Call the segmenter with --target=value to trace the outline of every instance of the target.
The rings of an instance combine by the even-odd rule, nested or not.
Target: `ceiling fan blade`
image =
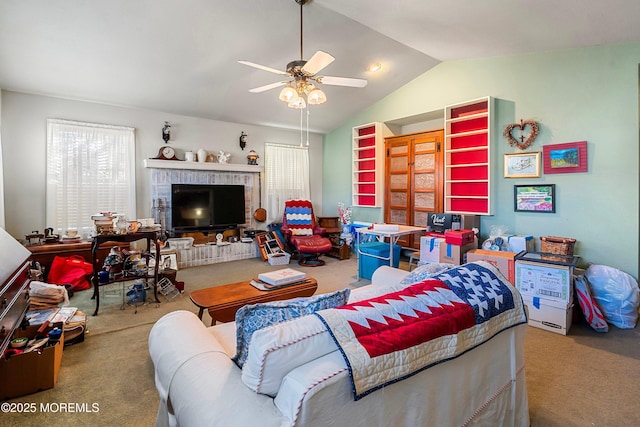
[[[270,67],[265,66],[251,62],[242,60],[237,61],[241,64],[273,73],[283,75],[287,75],[289,74],[285,71],[278,70]]]
[[[350,78],[341,77],[325,76],[320,76],[315,79],[320,83],[323,84],[340,86],[344,86],[362,88],[366,86],[368,82],[364,79]]]
[[[308,75],[314,75],[334,61],[336,59],[331,55],[322,51],[317,51],[306,63],[302,68],[301,71]]]
[[[288,81],[281,81],[283,82],[278,82],[258,87],[249,90],[249,92],[256,93],[264,92],[265,91],[278,87],[282,86],[288,83]]]

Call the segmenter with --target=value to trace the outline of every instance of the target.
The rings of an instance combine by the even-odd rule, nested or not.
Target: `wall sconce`
[[[170,133],[171,124],[170,126],[169,122],[165,121],[164,124],[164,126],[162,130],[162,139],[166,142],[164,143],[168,143],[171,137],[171,131]]]
[[[243,151],[246,146],[247,141],[246,140],[247,134],[246,134],[242,131],[240,136],[239,139],[239,145]]]

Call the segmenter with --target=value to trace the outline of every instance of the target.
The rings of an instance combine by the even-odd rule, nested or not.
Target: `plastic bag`
[[[508,227],[504,225],[492,225],[490,228],[489,238],[485,240],[482,244],[482,249],[488,250],[501,251],[510,251],[510,247],[507,239],[502,236],[507,236]]]
[[[591,327],[598,332],[608,332],[609,328],[605,318],[598,306],[598,305],[594,300],[587,281],[584,276],[576,276],[574,281],[575,285],[576,296],[585,318]]]
[[[91,263],[85,261],[84,257],[78,256],[63,257],[55,256],[53,261],[46,282],[59,285],[70,284],[74,291],[88,290],[91,286],[86,277],[93,273],[93,267]]]
[[[585,274],[590,286],[593,296],[601,310],[607,322],[619,328],[626,329],[634,328],[638,319],[638,309],[640,302],[640,292],[637,281],[630,275],[612,267],[602,265],[592,264],[587,270]]]

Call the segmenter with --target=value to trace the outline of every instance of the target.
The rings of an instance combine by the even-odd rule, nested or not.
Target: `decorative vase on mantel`
[[[198,162],[205,162],[207,157],[207,151],[201,148],[197,152],[197,158]]]

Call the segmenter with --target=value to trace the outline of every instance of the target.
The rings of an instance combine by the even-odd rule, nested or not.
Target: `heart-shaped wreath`
[[[521,150],[525,149],[531,145],[539,133],[539,128],[537,123],[532,120],[521,120],[519,124],[517,123],[506,126],[503,134],[510,146],[515,146]],[[519,142],[512,133],[514,130],[518,130],[520,134],[519,138]],[[530,128],[530,132],[527,138],[524,133],[526,126]]]

